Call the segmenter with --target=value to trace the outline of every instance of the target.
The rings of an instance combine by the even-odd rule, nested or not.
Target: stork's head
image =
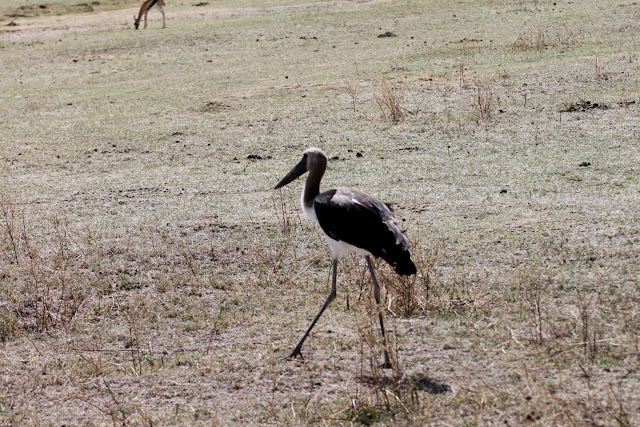
[[[308,171],[312,174],[317,175],[321,178],[327,166],[327,157],[320,149],[311,147],[305,151],[301,160],[274,188],[275,190],[288,184]]]

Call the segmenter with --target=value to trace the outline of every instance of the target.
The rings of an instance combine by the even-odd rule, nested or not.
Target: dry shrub
[[[382,291],[381,303],[385,312],[394,316],[408,318],[412,316],[425,314],[433,308],[432,301],[437,293],[432,286],[432,271],[439,255],[438,250],[424,245],[418,240],[411,240],[411,258],[416,266],[417,271],[416,275],[406,276],[399,275],[384,261],[373,256],[371,260]],[[354,283],[359,288],[356,300],[360,301],[364,298],[373,300],[373,284],[366,264],[360,265],[360,257],[349,257],[340,262],[340,274],[345,277],[341,280],[345,283]],[[347,304],[349,305],[349,294],[347,294]]]
[[[578,33],[568,29],[557,29],[553,35],[550,35],[546,32],[542,30],[532,33],[527,32],[519,34],[516,40],[512,45],[512,49],[520,51],[530,51],[534,50],[541,51],[548,48],[565,47],[575,47],[581,44],[583,36]]]
[[[354,81],[347,81],[346,84],[346,90],[351,99],[352,103],[353,112],[356,112],[356,108],[357,96],[359,89],[360,85],[360,81],[356,80],[352,80]]]
[[[576,334],[579,338],[580,346],[582,348],[584,361],[592,363],[596,361],[602,347],[608,347],[609,340],[604,336],[606,328],[603,328],[603,322],[601,316],[600,298],[598,293],[592,293],[586,294],[582,291],[576,290],[577,310],[577,323]]]
[[[379,93],[374,96],[375,100],[381,112],[381,114],[384,120],[389,120],[393,122],[399,122],[403,120],[405,113],[404,109],[401,105],[405,100],[405,90],[391,85],[388,81],[386,77],[383,77],[380,84]]]
[[[3,317],[15,319],[20,329],[40,331],[67,325],[75,318],[80,308],[89,295],[94,276],[81,266],[84,255],[74,236],[76,235],[63,215],[59,213],[53,213],[42,226],[38,226],[39,236],[34,233],[35,228],[29,224],[24,208],[6,196],[0,199],[0,267],[4,285],[0,290],[0,294],[6,302]],[[8,337],[8,330],[3,334]]]
[[[386,300],[386,308],[393,314],[402,317],[410,317],[417,314],[424,314],[428,309],[428,303],[432,295],[432,281],[431,272],[437,260],[438,254],[437,250],[425,247],[418,242],[411,242],[411,256],[417,269],[417,274],[409,276],[401,276],[395,273],[392,269],[382,265],[384,263],[378,263],[378,271],[380,271],[381,285],[385,286],[387,291]]]
[[[513,49],[522,51],[535,50],[542,50],[550,46],[546,39],[545,33],[541,30],[534,34],[528,33],[521,33],[513,44]]]
[[[276,193],[272,193],[271,202],[272,200],[273,209],[279,225],[281,233],[286,236],[289,237],[293,231],[301,227],[302,224],[298,199],[292,199],[290,191],[285,198],[285,191],[281,190]]]
[[[484,120],[491,120],[493,116],[493,110],[494,106],[493,97],[493,79],[488,79],[484,80],[475,80],[476,90],[473,100],[473,107],[479,119]]]
[[[521,297],[520,300],[523,306],[521,312],[526,314],[526,318],[530,324],[531,336],[531,341],[541,345],[545,342],[547,335],[543,330],[543,323],[547,321],[546,317],[548,290],[553,278],[546,274],[540,270],[526,269],[522,269],[519,273],[518,278],[519,288]]]

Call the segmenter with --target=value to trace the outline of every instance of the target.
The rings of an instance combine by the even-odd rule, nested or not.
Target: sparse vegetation
[[[392,122],[401,122],[405,114],[405,110],[402,106],[405,100],[405,92],[402,88],[392,85],[387,77],[383,77],[380,81],[379,93],[375,95],[375,100],[379,108],[381,115],[384,120],[388,120]]]
[[[89,296],[90,284],[94,279],[91,274],[82,270],[75,262],[83,250],[73,236],[66,218],[54,211],[45,223],[48,227],[44,236],[38,236],[27,221],[25,212],[15,201],[5,196],[0,202],[0,215],[4,226],[0,238],[4,244],[3,259],[6,263],[2,275],[6,281],[2,291],[5,297],[7,314],[4,316],[8,322],[4,329],[9,330],[13,329],[17,319],[23,330],[43,332],[51,328],[67,326],[76,316],[81,306]]]
[[[357,96],[359,90],[360,84],[360,82],[356,80],[352,80],[354,81],[350,81],[346,82],[346,90],[348,94],[351,99],[353,111],[355,114],[356,110]]]
[[[159,29],[160,15],[152,10],[147,32],[132,31],[136,2],[56,0],[46,3],[5,0],[0,7],[0,55],[3,65],[0,111],[0,425],[528,425],[638,425],[640,342],[640,244],[637,116],[640,102],[637,6],[609,1],[529,2],[521,0],[312,3],[304,0],[168,1],[166,30]],[[331,159],[323,188],[354,187],[393,204],[420,274],[401,279],[380,261],[378,268],[392,370],[379,368],[383,347],[368,271],[361,257],[346,258],[339,266],[337,299],[318,322],[298,361],[284,361],[330,291],[330,254],[319,228],[301,215],[300,183],[274,192],[273,187],[307,146],[320,146]]]
[[[609,75],[605,68],[602,64],[598,62],[598,58],[596,57],[594,61],[594,71],[595,79],[598,80],[608,80],[610,76]]]
[[[482,120],[491,120],[493,117],[494,104],[493,95],[493,82],[490,78],[486,80],[476,80],[475,83],[476,92],[474,98],[473,107],[478,117]]]
[[[513,46],[514,49],[523,51],[530,50],[542,50],[548,47],[549,43],[547,42],[545,32],[540,30],[533,34],[531,33],[524,33],[519,35]]]

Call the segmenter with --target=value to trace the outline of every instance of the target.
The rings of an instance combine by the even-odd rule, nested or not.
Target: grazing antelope
[[[302,357],[301,348],[304,342],[321,315],[336,297],[337,260],[352,252],[365,256],[374,287],[373,291],[377,306],[380,306],[380,287],[376,278],[370,256],[380,257],[392,266],[399,275],[411,275],[416,273],[416,268],[410,257],[408,241],[397,225],[391,211],[387,205],[364,193],[352,189],[340,188],[320,193],[320,183],[327,166],[327,158],[323,152],[316,148],[310,148],[305,151],[302,159],[275,187],[276,189],[286,185],[305,173],[309,172],[302,194],[302,207],[304,214],[317,222],[320,226],[329,244],[333,258],[332,269],[332,284],[331,291],[325,303],[298,344],[288,358]],[[391,368],[391,362],[388,354],[382,313],[380,310],[379,319],[384,345],[384,363],[382,367]]]
[[[164,0],[142,0],[140,7],[139,13],[137,19],[134,14],[134,23],[135,29],[138,29],[140,21],[144,13],[144,30],[147,26],[147,14],[150,9],[154,6],[156,6],[162,14],[163,24],[162,28],[165,28],[165,14],[162,8],[165,4]]]

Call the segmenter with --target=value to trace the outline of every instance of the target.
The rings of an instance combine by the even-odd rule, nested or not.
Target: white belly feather
[[[323,232],[329,244],[331,251],[333,259],[337,259],[342,258],[353,252],[364,256],[373,255],[368,251],[350,244],[343,241],[339,241],[335,240],[327,235]]]

